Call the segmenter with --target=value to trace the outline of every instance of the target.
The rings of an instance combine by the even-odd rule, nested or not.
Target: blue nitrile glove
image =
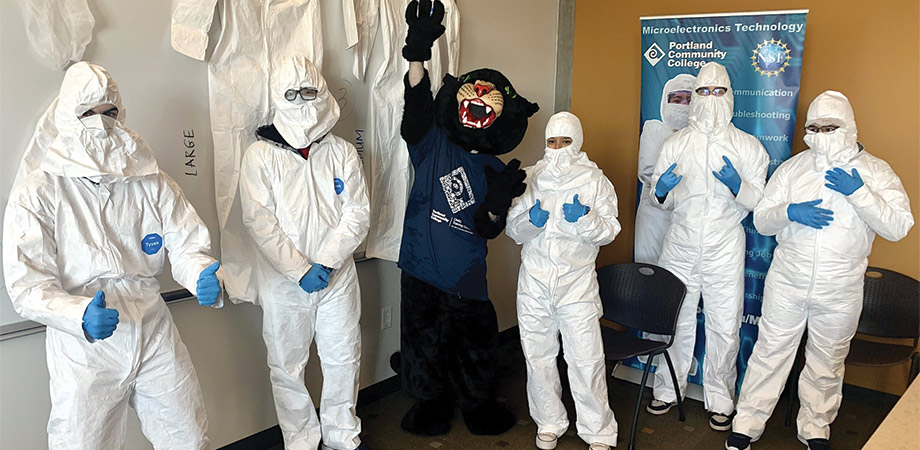
[[[329,282],[329,277],[331,270],[317,263],[312,263],[311,267],[301,279],[299,283],[301,288],[305,291],[309,293],[317,292],[327,287]]]
[[[82,328],[92,338],[98,340],[102,340],[112,336],[119,322],[118,318],[119,314],[116,309],[106,309],[105,294],[102,290],[98,290],[84,312]]]
[[[678,163],[673,163],[660,177],[655,186],[655,195],[660,199],[664,199],[672,189],[678,185],[682,178],[682,176],[675,175],[673,171],[676,167]]]
[[[563,203],[563,212],[566,222],[575,223],[578,219],[586,214],[590,211],[590,207],[581,204],[578,199],[579,195],[575,193],[572,203]]]
[[[737,195],[740,189],[742,181],[737,171],[728,157],[723,155],[722,159],[726,163],[719,172],[712,172],[715,177],[729,188],[734,195]]]
[[[221,291],[220,283],[216,273],[220,266],[220,262],[215,262],[200,272],[196,288],[197,296],[199,304],[203,306],[211,306],[215,304],[220,295]]]
[[[787,208],[787,215],[790,220],[813,228],[820,229],[829,225],[833,218],[833,211],[825,209],[814,206],[821,203],[822,199],[819,199],[807,202],[790,204]]]
[[[529,211],[529,217],[530,223],[539,228],[542,228],[548,220],[549,215],[548,211],[541,209],[541,201],[537,198],[536,202]]]
[[[828,182],[824,186],[848,196],[863,186],[864,183],[856,169],[852,169],[852,175],[848,174],[845,170],[839,168],[835,168],[827,171],[825,178]]]

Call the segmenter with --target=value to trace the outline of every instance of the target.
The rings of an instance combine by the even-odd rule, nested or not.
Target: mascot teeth
[[[482,129],[487,127],[495,121],[496,116],[492,107],[487,104],[481,99],[476,98],[474,99],[464,99],[460,105],[460,114],[461,124],[469,128]]]

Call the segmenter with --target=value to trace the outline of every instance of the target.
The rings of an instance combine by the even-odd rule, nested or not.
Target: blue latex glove
[[[852,169],[852,175],[847,173],[845,170],[839,168],[835,168],[827,171],[825,178],[828,182],[824,185],[831,189],[841,193],[846,196],[850,195],[861,187],[862,187],[864,183],[856,169]]]
[[[719,172],[712,172],[715,177],[729,188],[734,195],[737,195],[740,189],[742,181],[740,176],[736,170],[728,157],[723,155],[722,159],[726,163]]]
[[[807,202],[790,204],[787,208],[787,216],[792,221],[800,223],[813,228],[820,229],[829,225],[833,218],[833,211],[827,209],[819,208],[815,205],[822,203],[822,199],[819,199]]]
[[[677,186],[682,179],[682,176],[675,175],[673,171],[676,167],[678,163],[673,163],[660,177],[655,186],[655,195],[660,199],[664,199],[672,189]]]
[[[535,203],[532,207],[529,212],[529,217],[530,223],[539,228],[542,228],[548,220],[549,215],[548,211],[541,209],[541,202],[538,198]]]
[[[563,204],[563,212],[566,222],[575,223],[578,219],[586,214],[590,211],[590,207],[581,204],[578,199],[578,194],[575,194],[572,203],[567,203]]]
[[[82,328],[92,338],[98,340],[102,340],[112,336],[119,322],[118,317],[118,310],[106,308],[105,298],[105,294],[102,290],[98,290],[84,312]]]
[[[196,288],[197,296],[199,304],[203,306],[210,306],[216,303],[220,295],[221,291],[219,280],[216,275],[216,271],[220,268],[220,262],[215,262],[206,268],[200,273]]]
[[[330,270],[317,263],[312,263],[311,267],[301,279],[299,283],[301,288],[308,293],[312,293],[320,291],[328,286],[329,280]]]

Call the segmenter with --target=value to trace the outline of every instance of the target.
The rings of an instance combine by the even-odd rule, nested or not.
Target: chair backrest
[[[679,311],[686,294],[686,287],[677,277],[667,270],[655,265],[640,263],[625,263],[602,267],[598,271],[598,280],[600,287],[600,295],[604,309],[604,318],[630,328],[662,335],[674,335]]]
[[[890,270],[872,267],[868,267],[864,283],[864,296],[862,313],[860,317],[857,332],[868,335],[891,338],[912,338],[917,339],[920,334],[920,282],[908,276]]]

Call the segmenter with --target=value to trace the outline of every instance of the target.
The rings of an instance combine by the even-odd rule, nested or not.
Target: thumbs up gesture
[[[98,290],[88,305],[83,316],[83,323],[82,327],[85,333],[94,339],[101,340],[108,338],[113,334],[119,322],[118,318],[119,314],[117,310],[106,308],[105,294],[102,290]]]
[[[196,288],[196,294],[200,305],[205,306],[211,306],[215,304],[221,292],[220,282],[216,274],[220,266],[220,262],[214,262],[200,273]]]
[[[532,224],[538,228],[542,228],[545,224],[548,219],[549,215],[548,211],[542,209],[540,199],[537,199],[535,203],[529,211],[529,219]]]
[[[566,222],[575,223],[578,219],[586,214],[590,211],[590,207],[581,204],[578,199],[579,195],[575,193],[572,203],[567,203],[563,204],[563,212]]]

